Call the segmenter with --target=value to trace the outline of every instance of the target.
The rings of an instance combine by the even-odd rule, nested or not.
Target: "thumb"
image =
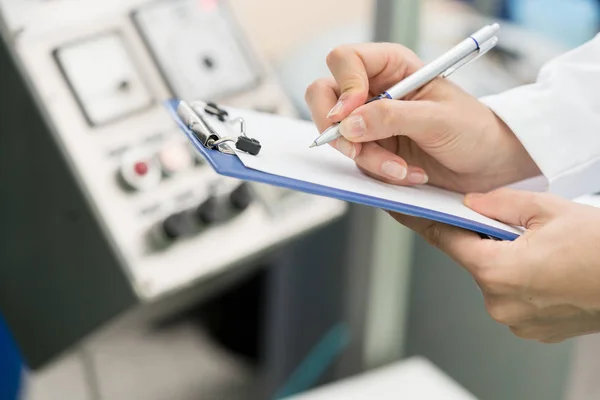
[[[490,218],[512,225],[520,226],[530,230],[545,224],[555,217],[560,213],[564,206],[562,199],[542,193],[530,192],[504,188],[485,194],[468,194],[465,198],[464,202],[466,206],[479,213]]]

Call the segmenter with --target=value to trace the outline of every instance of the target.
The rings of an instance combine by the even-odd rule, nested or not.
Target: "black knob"
[[[166,237],[173,240],[181,237],[191,235],[194,231],[195,227],[193,222],[188,213],[182,212],[171,215],[165,219],[162,224],[164,233]]]
[[[230,193],[230,202],[233,208],[238,211],[244,211],[251,204],[252,200],[252,194],[250,186],[246,183],[242,183],[242,184],[238,186],[235,190]]]
[[[225,207],[220,203],[216,197],[210,197],[204,202],[196,209],[196,215],[198,219],[202,224],[207,225],[220,222],[227,219],[227,215]]]

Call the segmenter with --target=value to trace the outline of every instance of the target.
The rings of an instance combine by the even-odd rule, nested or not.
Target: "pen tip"
[[[317,144],[318,143],[314,142],[309,146],[309,148],[313,148],[317,146]]]

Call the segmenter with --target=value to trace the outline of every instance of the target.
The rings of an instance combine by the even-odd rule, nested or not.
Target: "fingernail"
[[[342,135],[347,138],[357,138],[363,136],[366,132],[366,125],[364,119],[361,115],[353,115],[343,120],[340,124],[339,128]]]
[[[337,114],[342,110],[344,102],[341,98],[336,104],[330,111],[327,116],[327,118],[329,118],[336,115]]]
[[[428,176],[423,172],[418,171],[416,172],[411,172],[409,173],[407,178],[410,183],[417,184],[424,184],[428,182]]]
[[[407,168],[400,164],[396,162],[390,161],[386,161],[382,166],[383,173],[394,179],[402,180],[406,178],[407,174]]]
[[[342,138],[336,141],[335,145],[336,149],[346,156],[350,158],[350,159],[354,159],[356,155],[356,148],[354,144]]]

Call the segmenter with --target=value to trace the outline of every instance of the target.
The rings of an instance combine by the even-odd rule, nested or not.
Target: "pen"
[[[424,86],[439,76],[446,78],[461,67],[469,63],[482,56],[494,47],[498,41],[496,34],[500,28],[499,24],[492,24],[484,27],[467,38],[438,58],[407,77],[386,91],[377,96],[370,99],[366,103],[382,99],[400,99],[412,92]],[[338,126],[339,122],[331,126],[327,129],[311,143],[311,148],[323,145],[341,137]]]

